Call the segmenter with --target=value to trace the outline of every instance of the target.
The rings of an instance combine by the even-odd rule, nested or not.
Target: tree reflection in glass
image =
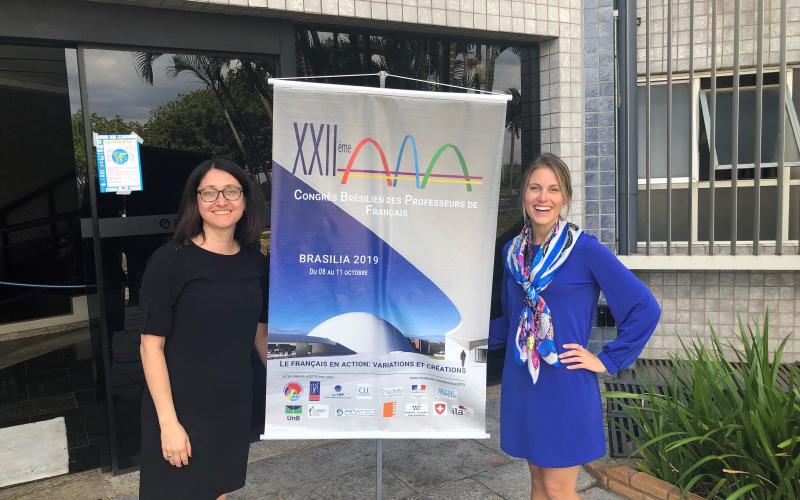
[[[230,158],[244,167],[262,187],[264,195],[269,198],[271,174],[272,96],[266,81],[277,73],[277,58],[231,58],[188,53],[170,54],[155,52],[131,52],[133,71],[117,71],[119,85],[115,88],[101,82],[96,70],[104,59],[114,61],[109,64],[117,68],[124,52],[87,50],[89,93],[93,111],[90,118],[92,131],[101,134],[128,133],[133,130],[143,138],[144,145]],[[85,160],[81,116],[75,112],[73,121],[76,160],[85,183]],[[126,95],[125,89],[136,86],[134,78],[146,86],[163,87],[146,98],[139,89]],[[114,95],[117,108],[103,100],[96,106],[94,96]],[[146,110],[147,116],[124,116],[137,114],[128,109]],[[172,92],[165,100],[161,94]],[[167,80],[176,82],[169,86]]]
[[[193,54],[168,54],[172,61],[166,70],[166,77],[173,79],[182,73],[187,73],[203,83],[205,92],[195,91],[199,98],[214,99],[235,145],[235,151],[228,151],[228,156],[235,159],[258,179],[263,180],[260,175],[270,178],[269,161],[271,154],[271,140],[263,141],[265,135],[271,138],[272,110],[271,96],[266,80],[275,74],[275,65],[262,61],[238,59],[229,59]],[[151,115],[154,145],[172,139],[170,132],[177,130],[171,127],[172,115],[182,112],[170,104],[154,109]],[[133,55],[138,76],[153,85],[153,61],[164,54],[148,52],[138,52]],[[191,94],[177,98],[188,99]],[[188,107],[194,107],[188,102]]]

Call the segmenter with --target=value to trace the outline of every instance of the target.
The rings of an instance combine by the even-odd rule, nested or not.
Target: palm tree
[[[242,157],[246,159],[247,155],[239,134],[228,111],[214,73],[221,72],[223,66],[227,64],[218,59],[197,55],[173,54],[173,65],[167,68],[167,77],[174,78],[183,71],[188,71],[198,78],[205,85],[207,89],[212,91],[217,98],[222,109],[224,118],[233,136]],[[134,54],[135,68],[138,75],[150,85],[154,84],[153,62],[164,54],[149,52],[138,52]]]
[[[164,54],[163,53],[151,52],[135,52],[133,54],[135,71],[136,70],[139,77],[152,86],[154,83],[153,63]]]
[[[509,193],[513,192],[513,182],[515,142],[520,138],[522,127],[521,102],[521,95],[519,90],[515,88],[508,88],[505,93],[511,95],[512,99],[507,105],[505,125],[506,129],[510,131],[510,150],[508,166],[509,168]]]
[[[216,97],[223,115],[224,120],[232,136],[240,155],[245,169],[250,170],[252,165],[251,156],[244,144],[243,137],[235,123],[231,110],[235,110],[235,102],[225,82],[225,73],[230,69],[230,60],[194,54],[172,54],[172,65],[167,67],[166,76],[172,79],[177,78],[179,74],[186,72],[197,78]],[[135,68],[139,77],[153,86],[153,63],[164,54],[152,52],[138,52],[133,55]],[[251,149],[257,158],[254,175],[260,171],[264,172],[271,183],[271,175],[255,144],[251,144]],[[260,100],[267,116],[271,122],[272,112],[272,107],[266,96]],[[255,73],[257,71],[248,63],[241,63]],[[252,142],[250,138],[251,134],[245,134],[245,140]],[[256,89],[260,97],[265,91]],[[259,79],[256,73],[255,80]]]
[[[241,60],[242,67],[246,74],[251,85],[256,91],[259,100],[270,123],[273,121],[273,109],[271,101],[271,97],[267,83],[268,79],[272,76],[271,72],[261,64],[256,61],[246,60]]]
[[[246,166],[250,163],[248,154],[245,148],[240,135],[234,123],[225,100],[225,93],[230,97],[229,91],[222,92],[225,87],[222,77],[223,70],[227,69],[229,62],[223,59],[191,54],[173,54],[173,64],[167,68],[167,76],[172,79],[176,78],[181,72],[188,72],[200,80],[208,90],[212,91],[219,103],[225,119]]]

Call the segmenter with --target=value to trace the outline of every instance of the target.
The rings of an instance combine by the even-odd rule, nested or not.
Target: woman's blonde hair
[[[553,153],[546,152],[541,154],[523,171],[522,182],[520,188],[520,205],[522,209],[524,219],[528,219],[524,204],[524,197],[530,177],[536,169],[543,168],[549,168],[554,172],[567,204],[571,202],[573,195],[571,183],[571,178],[569,169],[562,159]]]

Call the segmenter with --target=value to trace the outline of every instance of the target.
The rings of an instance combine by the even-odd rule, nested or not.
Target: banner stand
[[[389,77],[420,82],[428,84],[460,89],[483,94],[504,95],[509,101],[511,97],[501,93],[442,83],[391,74],[382,70],[377,73],[345,75],[334,75],[320,76],[273,78],[268,78],[268,84],[272,85],[275,80],[299,80],[327,78],[366,76],[375,76],[379,78],[380,84],[380,88],[385,88],[386,80]],[[383,440],[379,438],[376,441],[376,500],[381,500],[382,496],[383,456]],[[488,437],[487,433],[484,437]]]
[[[382,486],[383,466],[382,462],[383,456],[382,440],[377,438],[376,443],[376,500],[381,500]],[[388,73],[382,70],[379,72],[380,88],[385,88],[385,84]]]
[[[382,465],[383,453],[382,440],[377,438],[376,443],[376,500],[381,500],[382,486],[382,473],[383,463]]]

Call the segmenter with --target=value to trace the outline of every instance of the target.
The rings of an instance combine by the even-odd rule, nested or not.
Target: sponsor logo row
[[[382,418],[389,418],[396,417],[402,408],[404,416],[411,417],[424,417],[429,415],[440,416],[449,414],[456,416],[473,417],[474,409],[461,405],[451,404],[448,410],[448,403],[442,402],[433,402],[430,412],[427,403],[420,402],[406,403],[400,407],[396,401],[387,401],[382,404]],[[339,417],[375,417],[375,408],[338,408],[333,411],[330,410],[330,404],[310,403],[305,407],[299,404],[287,404],[284,411],[288,421],[299,421],[304,414],[309,418],[328,418],[332,415]]]
[[[375,393],[371,384],[356,384],[354,390],[345,388],[342,384],[335,384],[331,386],[329,391],[323,393],[320,381],[309,381],[307,398],[308,402],[318,402],[322,399],[330,399],[334,400],[351,399],[372,400]],[[436,387],[435,392],[425,384],[412,384],[408,386],[384,387],[378,388],[377,397],[384,399],[396,399],[403,398],[407,394],[413,399],[427,399],[429,394],[438,399],[458,400],[458,392],[454,389],[443,387]],[[284,385],[284,398],[289,402],[297,402],[304,398],[305,388],[300,382],[292,381]]]

